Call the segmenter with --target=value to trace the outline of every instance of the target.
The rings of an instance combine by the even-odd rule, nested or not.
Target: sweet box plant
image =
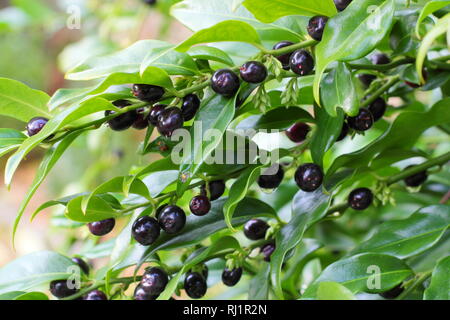
[[[48,290],[53,298],[95,300],[118,299],[152,300],[177,298],[320,299],[450,299],[449,167],[450,97],[450,1],[362,0],[184,0],[173,5],[170,14],[194,32],[191,37],[176,45],[156,40],[142,40],[113,54],[89,58],[69,71],[65,78],[79,82],[76,89],[60,89],[51,97],[12,79],[0,78],[0,114],[23,121],[25,130],[0,129],[0,154],[6,157],[5,184],[9,187],[21,162],[35,147],[46,150],[33,183],[23,200],[12,232],[13,238],[32,196],[74,141],[107,126],[111,131],[146,130],[145,137],[136,153],[136,165],[120,176],[112,176],[94,189],[45,202],[33,211],[32,218],[55,210],[68,228],[89,229],[76,242],[97,238],[96,246],[73,257],[50,251],[33,253],[19,258],[0,268],[0,299],[47,299]],[[259,158],[241,163],[209,163],[212,154],[235,153],[241,150],[225,150],[222,140],[233,139],[239,128],[278,131],[262,134],[263,139],[248,139],[245,147],[280,154],[276,165]],[[177,144],[171,139],[181,127],[190,130],[192,141],[178,164],[170,157]],[[108,257],[108,263],[93,269],[87,258]],[[138,159],[150,153],[162,155],[158,160],[142,164]],[[74,280],[73,266],[82,270],[76,287],[70,285]],[[203,136],[210,128],[221,134],[218,140]],[[268,147],[272,138],[280,142],[275,150]],[[201,123],[200,137],[195,134],[195,123]],[[111,233],[115,235],[105,242],[100,238]]]

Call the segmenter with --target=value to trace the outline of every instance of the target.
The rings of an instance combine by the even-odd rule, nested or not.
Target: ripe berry
[[[222,277],[222,282],[227,286],[232,287],[236,285],[239,281],[242,275],[242,268],[239,267],[232,270],[230,270],[226,268],[223,270]]]
[[[310,192],[314,191],[319,188],[322,183],[323,179],[323,172],[320,166],[313,163],[307,163],[298,167],[295,173],[295,180],[300,189],[306,192]]]
[[[202,195],[198,195],[198,196],[193,197],[190,202],[190,209],[193,214],[198,216],[202,216],[207,214],[210,210],[211,208],[211,204],[209,200],[206,196]]]
[[[375,101],[370,104],[368,108],[373,117],[373,121],[375,122],[382,118],[385,113],[387,105],[386,106],[386,101],[382,98],[378,97]]]
[[[138,118],[137,112],[136,110],[132,110],[115,117],[108,121],[109,126],[112,130],[119,131],[125,130],[131,127]],[[119,108],[123,108],[127,106],[131,105],[131,102],[124,100],[118,100],[113,102],[113,106],[114,105]],[[110,110],[105,111],[105,116],[107,116],[115,114],[117,112]]]
[[[49,120],[47,118],[41,117],[34,117],[36,118],[32,118],[28,123],[26,127],[28,135],[28,136],[32,137],[31,136],[35,135],[40,132],[45,125]]]
[[[210,201],[213,201],[219,198],[224,194],[226,186],[223,180],[215,180],[217,181],[212,181],[208,183],[208,187],[210,195]],[[206,187],[202,186],[202,192],[206,191],[203,189]]]
[[[149,113],[148,118],[149,123],[153,125],[153,126],[157,126],[158,122],[158,117],[163,110],[167,107],[167,105],[157,104],[152,107]]]
[[[261,174],[258,178],[257,182],[260,187],[264,189],[274,189],[278,187],[281,183],[284,177],[284,171],[282,167],[278,164],[274,165],[277,167],[277,173],[269,175]],[[272,167],[271,170],[275,170],[275,167]]]
[[[368,88],[371,84],[376,78],[376,76],[371,74],[360,74],[359,73],[358,78],[365,87]]]
[[[164,204],[160,206],[156,209],[155,215],[155,218],[158,219],[161,212],[168,204]]]
[[[309,21],[307,28],[308,34],[315,40],[319,41],[321,40],[323,35],[324,29],[329,18],[325,16],[313,16]]]
[[[240,75],[243,80],[249,83],[255,83],[255,84],[263,82],[266,79],[268,74],[267,69],[262,63],[255,61],[250,61],[242,65],[240,69]]]
[[[188,121],[194,118],[200,106],[200,100],[197,95],[193,94],[188,94],[190,95],[185,96],[183,100],[182,107],[183,108],[181,108],[184,121]]]
[[[290,58],[290,69],[295,73],[301,76],[304,76],[309,74],[313,71],[314,67],[314,60],[312,57],[306,50],[301,49],[296,51],[295,51]]]
[[[177,233],[182,230],[186,222],[186,216],[184,212],[180,207],[173,205],[167,205],[161,212],[159,216],[158,221],[160,226],[165,232],[169,234],[173,234]]]
[[[347,135],[349,131],[349,128],[346,122],[344,122],[342,128],[341,132],[336,141],[340,141],[344,139]]]
[[[152,85],[142,84],[133,84],[132,89],[132,94],[137,98],[142,101],[150,102],[154,102],[160,99],[161,99],[164,94],[164,89],[161,87]]]
[[[263,256],[264,261],[269,262],[270,262],[270,258],[272,254],[275,250],[275,243],[269,243],[261,247],[261,252]]]
[[[139,284],[135,289],[134,294],[134,300],[156,300],[158,296],[159,295],[152,295],[145,290],[142,285],[143,284]]]
[[[370,189],[364,188],[360,188],[353,190],[350,194],[348,198],[348,205],[355,210],[363,210],[369,207],[373,200],[373,195]]]
[[[88,293],[84,296],[83,295],[83,300],[108,300],[106,294],[103,292],[99,290],[94,290]]]
[[[115,219],[113,218],[109,218],[111,219],[107,219],[95,222],[88,223],[88,227],[90,231],[93,235],[100,236],[102,236],[108,234],[114,228],[115,224]]]
[[[147,216],[142,216],[135,220],[132,226],[132,234],[135,240],[142,245],[146,246],[150,245],[156,241],[160,234],[160,228],[157,220],[151,217]]]
[[[386,55],[382,53],[376,53],[378,54],[374,54],[370,59],[371,60],[373,64],[378,65],[388,64],[391,62],[390,58]]]
[[[269,225],[264,221],[259,219],[250,219],[244,226],[244,233],[247,238],[251,240],[255,240],[264,239],[267,231],[269,229]]]
[[[201,272],[201,273],[205,280],[209,279],[208,278],[209,272],[209,270],[206,264],[202,264],[201,266],[196,268],[197,271]],[[187,272],[189,273],[196,272],[191,269]]]
[[[220,69],[214,73],[211,79],[211,86],[213,90],[217,93],[222,95],[226,97],[230,97],[236,94],[239,89],[240,85],[239,79],[237,75],[232,71],[228,69]]]
[[[180,109],[176,107],[171,107],[161,111],[158,117],[157,129],[161,134],[165,136],[170,137],[175,130],[182,128],[184,120]]]
[[[140,285],[148,294],[153,295],[158,295],[163,292],[169,280],[167,273],[163,269],[156,267],[151,267],[146,270],[142,278]]]
[[[185,279],[184,284],[184,288],[188,296],[194,299],[198,299],[203,297],[206,293],[207,289],[207,284],[205,278],[200,274],[196,272],[191,272],[193,273],[188,273]]]
[[[145,3],[152,6],[156,4],[157,0],[144,0],[144,4]]]
[[[289,68],[290,58],[292,53],[288,53],[283,55],[277,57],[277,58],[281,63],[283,67],[283,69],[288,70],[289,70]],[[293,45],[295,43],[293,43],[289,41],[282,41],[274,45],[273,49],[276,50]]]
[[[405,184],[410,187],[415,187],[419,186],[424,183],[427,179],[428,176],[426,171],[422,171],[420,172],[415,174],[404,179]],[[412,167],[414,167],[414,165],[412,165],[405,168],[408,169]]]
[[[71,260],[76,263],[85,274],[88,275],[90,271],[90,268],[88,264],[82,259],[78,257],[73,257]]]
[[[338,11],[342,11],[346,9],[348,5],[353,1],[351,0],[334,0],[335,5]]]
[[[286,130],[286,134],[288,138],[292,141],[296,143],[299,143],[305,140],[307,135],[308,134],[310,130],[310,126],[305,123],[299,122],[293,125],[288,129]]]
[[[58,298],[64,298],[70,296],[74,294],[78,291],[76,288],[69,288],[68,285],[67,280],[55,280],[50,283],[50,291],[52,295]]]
[[[135,121],[132,126],[134,129],[141,130],[147,128],[149,123],[148,116],[144,115],[144,109],[138,109],[137,112],[137,116]]]
[[[374,120],[373,116],[369,110],[365,108],[360,108],[358,115],[354,117],[348,117],[347,120],[348,126],[353,129],[359,131],[365,131],[371,128],[374,122]]]
[[[378,294],[381,296],[386,299],[394,299],[398,297],[404,290],[401,283],[393,288],[385,292]]]

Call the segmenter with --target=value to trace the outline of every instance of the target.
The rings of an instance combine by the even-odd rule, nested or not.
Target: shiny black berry
[[[190,209],[193,214],[199,216],[201,216],[205,215],[209,212],[211,208],[211,204],[207,196],[202,195],[198,195],[198,196],[193,197],[190,202]]]
[[[136,110],[132,110],[115,117],[109,120],[108,119],[108,124],[111,129],[116,131],[120,131],[125,130],[131,127],[137,119],[138,115]],[[118,100],[113,102],[113,106],[114,105],[119,108],[123,108],[131,105],[131,102],[124,100]],[[105,116],[109,116],[114,114],[117,112],[110,110],[105,111]]]
[[[196,272],[192,272],[187,274],[184,283],[184,288],[188,296],[194,299],[198,299],[203,297],[206,293],[207,289],[207,283],[205,278],[200,274]]]
[[[348,117],[347,120],[348,126],[353,129],[359,131],[365,131],[371,128],[374,122],[374,119],[372,114],[368,109],[364,108],[360,108],[358,115],[354,117]]]
[[[264,174],[264,173],[259,176],[257,182],[260,187],[264,189],[274,189],[278,187],[281,183],[284,177],[284,171],[282,167],[278,164],[277,164],[269,169],[272,171],[277,171],[273,174]]]
[[[323,172],[320,166],[313,163],[307,163],[298,167],[295,173],[295,180],[300,189],[306,192],[310,192],[314,191],[320,187],[322,183],[323,179]]]
[[[387,105],[385,100],[382,98],[380,97],[370,104],[368,108],[371,113],[373,117],[374,122],[375,122],[382,118],[385,113]]]
[[[394,299],[398,297],[404,290],[401,283],[395,287],[389,290],[379,294],[381,296],[386,299]]]
[[[251,240],[255,240],[264,239],[267,231],[269,229],[269,225],[264,221],[259,219],[250,219],[244,226],[244,233],[247,238]]]
[[[167,137],[171,136],[176,129],[182,128],[184,120],[180,109],[176,107],[171,107],[166,109],[165,109],[160,112],[158,118],[157,128],[159,133]]]
[[[156,4],[157,2],[157,0],[144,0],[144,4],[145,3],[152,6]]]
[[[157,104],[152,107],[149,113],[148,118],[149,123],[153,125],[153,126],[157,126],[158,122],[158,117],[163,110],[167,107],[167,105]]]
[[[344,122],[342,127],[341,132],[336,141],[340,141],[344,139],[347,135],[349,131],[349,128],[346,122]]]
[[[68,280],[55,280],[50,283],[50,291],[52,295],[58,298],[64,298],[70,296],[74,294],[78,291],[76,288],[69,288],[68,284]]]
[[[274,243],[269,243],[261,247],[261,252],[263,256],[263,260],[267,262],[270,262],[270,258],[273,252],[274,252],[276,247]]]
[[[135,288],[134,295],[134,300],[140,300],[138,301],[149,300],[156,300],[158,296],[159,295],[153,295],[146,291],[143,287],[141,283]]]
[[[71,260],[76,263],[85,274],[88,275],[90,271],[90,268],[88,264],[82,259],[78,257],[73,257]]]
[[[26,127],[27,132],[30,137],[39,133],[49,120],[49,119],[42,117],[34,117],[36,118],[32,118],[28,123]]]
[[[156,267],[149,267],[145,272],[142,278],[140,285],[148,294],[153,295],[158,295],[163,292],[167,285],[169,280],[167,273],[163,269]]]
[[[173,205],[167,205],[161,212],[158,218],[159,225],[166,233],[170,234],[174,234],[180,232],[183,228],[186,222],[186,216],[184,212],[180,207]]]
[[[112,231],[115,225],[115,221],[114,217],[109,219],[101,220],[102,221],[92,222],[87,225],[89,229],[92,234],[98,236],[102,236],[107,234]]]
[[[243,269],[239,267],[240,268],[237,268],[230,270],[226,268],[223,270],[222,277],[222,282],[227,286],[232,287],[236,285],[239,281],[241,278]]]
[[[342,11],[346,9],[348,5],[353,1],[351,0],[334,0],[335,5],[338,11]]]
[[[217,181],[212,181],[208,183],[209,195],[210,201],[213,201],[221,197],[224,193],[226,188],[225,184],[223,180],[215,180]],[[206,187],[202,186],[202,192],[206,191],[203,189]]]
[[[348,204],[352,209],[357,210],[364,210],[370,206],[373,200],[373,195],[370,189],[366,188],[359,188],[354,190],[353,190],[350,194],[348,198]]]
[[[268,74],[267,69],[262,63],[255,61],[249,61],[242,65],[240,69],[240,75],[242,79],[246,82],[255,84],[263,82],[267,77]]]
[[[358,74],[358,78],[365,87],[368,88],[375,79],[376,81],[376,76],[371,74]]]
[[[132,94],[137,98],[142,101],[150,102],[154,102],[160,99],[161,99],[164,94],[165,93],[163,88],[158,86],[143,84],[133,84],[132,89]]]
[[[211,86],[214,91],[219,94],[228,97],[235,95],[239,89],[240,85],[239,77],[232,71],[228,69],[220,69],[214,73],[211,79]]]
[[[292,52],[277,57],[277,58],[281,63],[283,67],[284,68],[282,69],[289,70],[290,57],[291,57]],[[293,43],[289,41],[281,41],[274,45],[273,49],[276,50],[293,45],[295,43]]]
[[[288,138],[292,141],[296,143],[299,143],[305,140],[310,130],[310,126],[305,123],[301,122],[297,122],[299,123],[296,123],[286,130],[286,134]]]
[[[328,17],[324,16],[313,16],[309,21],[307,28],[308,34],[315,40],[319,41],[321,40],[323,35],[324,29],[328,20]]]
[[[144,114],[144,109],[138,109],[137,112],[137,117],[135,121],[132,126],[133,128],[138,130],[142,130],[148,127],[149,123],[148,117],[149,116]]]
[[[314,60],[312,57],[306,50],[301,49],[296,51],[295,51],[290,58],[290,69],[295,73],[301,76],[304,76],[309,74],[313,71],[314,67]]]
[[[158,219],[161,212],[168,204],[164,204],[160,206],[156,209],[155,215],[156,219]]]
[[[135,221],[132,226],[132,234],[135,240],[142,245],[146,246],[150,245],[156,241],[160,234],[160,228],[157,220],[151,217],[147,216],[142,216]]]
[[[410,187],[416,187],[421,185],[427,180],[428,176],[426,171],[422,171],[420,172],[415,174],[404,179],[405,184]],[[415,166],[413,165],[409,166],[405,168],[408,169]]]
[[[181,108],[184,121],[189,121],[194,118],[200,106],[200,100],[197,95],[193,94],[188,94],[190,95],[185,96],[183,100],[182,107],[183,108]]]
[[[382,53],[377,53],[372,56],[371,56],[370,60],[371,60],[373,64],[378,65],[388,64],[391,62],[390,58],[386,55]]]
[[[83,300],[108,300],[106,294],[103,292],[99,290],[94,290],[92,291],[91,291],[84,296],[83,295]]]

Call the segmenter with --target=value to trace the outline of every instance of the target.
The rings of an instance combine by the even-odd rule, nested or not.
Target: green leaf
[[[313,0],[304,0],[300,1],[296,0],[245,0],[243,4],[256,18],[262,22],[267,23],[273,22],[282,17],[290,15],[296,15],[309,16],[322,15],[330,17],[336,14],[337,12],[334,2],[331,0],[323,0],[319,1]]]
[[[299,191],[295,196],[292,203],[292,217],[288,224],[282,227],[276,236],[276,248],[274,252],[271,256],[271,278],[275,293],[278,298],[283,298],[283,293],[281,287],[281,268],[288,251],[296,247],[300,242],[306,229],[325,215],[330,203],[331,195],[326,195],[320,190],[313,192],[307,192]]]
[[[53,206],[60,205],[66,206],[69,201],[73,199],[84,195],[88,195],[87,191],[86,193],[80,193],[61,198],[57,200],[51,200],[44,203],[36,209],[34,213],[31,216],[30,221],[33,221],[37,214],[43,210]]]
[[[450,256],[447,256],[439,261],[432,274],[430,286],[425,290],[424,295],[424,300],[450,300],[450,272],[449,274],[450,266]]]
[[[48,296],[45,294],[41,292],[29,292],[20,295],[13,299],[16,300],[49,300]]]
[[[31,118],[40,116],[50,118],[53,116],[48,112],[47,103],[50,98],[47,94],[41,91],[32,89],[21,82],[5,78],[0,78],[0,115],[11,117],[27,123]]]
[[[317,300],[356,300],[355,296],[353,295],[351,291],[342,285],[336,282],[321,282],[318,287],[317,292]]]
[[[314,81],[314,97],[316,102],[320,104],[320,83],[327,66],[334,61],[350,61],[358,59],[365,56],[372,51],[385,36],[390,29],[392,24],[395,8],[395,0],[365,0],[363,1],[353,1],[344,11],[333,17],[328,21],[321,41],[316,48],[316,71]]]
[[[104,220],[111,218],[116,218],[120,216],[114,209],[109,202],[101,197],[97,196],[92,197],[89,202],[89,203],[84,211],[82,206],[84,199],[89,196],[80,196],[69,201],[66,208],[65,216],[73,221],[87,223]]]
[[[248,300],[268,300],[269,296],[270,282],[269,274],[270,275],[270,264],[263,264],[257,274],[253,278],[250,283],[249,288],[248,296]]]
[[[428,1],[423,8],[418,18],[415,29],[416,36],[420,39],[421,37],[419,32],[421,24],[425,19],[427,17],[431,14],[449,5],[450,5],[450,1],[448,0],[431,0],[433,1]]]
[[[61,106],[74,101],[82,98],[88,95],[89,92],[93,90],[95,86],[94,87],[84,88],[73,88],[69,89],[63,88],[57,90],[50,99],[48,103],[49,109],[53,110]]]
[[[352,253],[353,254],[368,252],[388,254],[401,259],[407,258],[423,252],[438,242],[450,225],[450,207],[445,205],[433,205],[419,210],[406,219],[392,221],[388,221],[382,224],[377,232],[369,239],[360,244]]]
[[[14,129],[4,128],[0,128],[0,149],[20,144],[28,137],[20,131]]]
[[[278,129],[283,130],[288,128],[292,125],[297,122],[314,122],[314,120],[310,114],[305,110],[301,108],[297,107],[283,107],[281,108],[276,108],[269,111],[260,117],[258,119],[252,126],[253,130],[266,129]]]
[[[12,291],[25,291],[54,280],[59,280],[66,279],[71,276],[70,267],[76,265],[69,258],[54,252],[48,251],[42,251],[29,254],[21,257],[0,268],[0,294]]]
[[[201,59],[215,61],[231,66],[234,66],[234,63],[227,53],[217,48],[208,46],[197,46],[190,48],[188,52],[187,53],[192,57],[197,59]]]
[[[176,49],[181,52],[185,52],[195,44],[215,42],[231,41],[238,42],[245,42],[254,45],[262,44],[259,36],[255,29],[249,24],[245,22],[233,20],[227,20],[219,23],[209,28],[198,31],[188,39],[177,46]]]

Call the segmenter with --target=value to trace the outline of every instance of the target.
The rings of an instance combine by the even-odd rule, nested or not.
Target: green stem
[[[386,83],[377,90],[368,98],[362,102],[361,107],[366,107],[370,105],[372,103],[385,92],[388,90],[398,82],[400,81],[400,77],[401,76],[397,75],[392,77]]]
[[[382,71],[386,71],[394,68],[401,65],[413,63],[415,62],[415,58],[404,58],[392,62],[387,64],[376,65],[372,64],[355,64],[349,63],[349,66],[354,69],[371,70]]]
[[[285,47],[275,50],[260,50],[265,54],[269,54],[275,56],[280,56],[286,54],[291,53],[296,50],[305,48],[313,46],[319,43],[315,40],[307,40],[302,42],[301,42]]]
[[[422,284],[425,281],[431,276],[432,272],[433,271],[428,271],[426,272],[425,272],[418,277],[416,281],[415,281],[402,292],[396,299],[397,300],[402,300],[406,297]]]

